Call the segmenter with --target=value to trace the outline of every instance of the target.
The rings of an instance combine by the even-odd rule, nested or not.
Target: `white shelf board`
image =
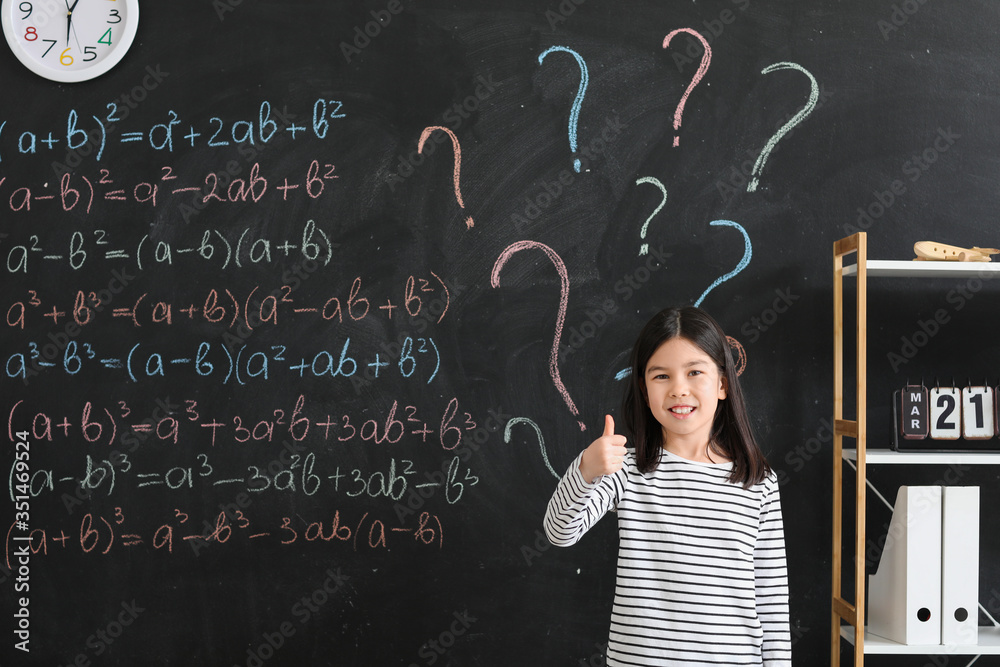
[[[865,628],[864,645],[864,654],[945,655],[1000,655],[1000,628],[989,626],[979,626],[979,645],[904,645],[871,633]],[[854,645],[854,628],[849,625],[842,625],[840,632],[843,639]]]
[[[983,276],[994,277],[990,274],[1000,274],[1000,263],[986,262],[924,261],[900,260],[868,260],[866,265],[868,277],[925,277],[960,278],[979,274],[981,271]],[[857,276],[857,263],[843,267],[843,276]]]
[[[994,465],[1000,465],[1000,452],[901,452],[893,450],[866,448],[866,464],[930,464],[939,465],[960,464],[973,465],[977,464]],[[853,461],[857,461],[857,450],[844,448],[842,452],[842,458]]]

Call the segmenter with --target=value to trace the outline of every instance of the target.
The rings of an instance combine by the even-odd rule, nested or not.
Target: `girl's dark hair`
[[[649,473],[657,468],[664,445],[662,427],[653,416],[646,399],[645,372],[650,358],[664,342],[679,336],[693,343],[714,361],[725,383],[726,398],[718,402],[709,441],[710,450],[727,458],[733,463],[729,481],[747,488],[762,481],[771,470],[752,432],[745,404],[727,339],[719,324],[706,312],[696,307],[670,307],[655,315],[643,328],[633,348],[630,360],[631,372],[623,398],[622,413],[625,427],[631,433],[636,449],[637,464],[641,473]]]

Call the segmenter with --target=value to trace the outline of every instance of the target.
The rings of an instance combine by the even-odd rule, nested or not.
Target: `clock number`
[[[37,31],[35,27],[32,26],[27,28],[24,39],[27,41],[37,41],[38,37]]]
[[[22,18],[22,20],[27,19],[31,14],[33,10],[33,5],[29,2],[21,2],[19,5],[19,10],[26,13]]]
[[[67,67],[72,65],[74,61],[73,57],[68,53],[71,49],[71,47],[67,47],[61,54],[59,60],[62,65]]]
[[[49,52],[56,44],[58,40],[50,39],[44,39],[43,41],[47,43],[51,43],[48,49],[47,48],[43,54],[44,58]]]
[[[101,37],[101,38],[96,41],[101,44],[105,44],[109,46],[111,45],[111,34],[112,30],[110,27]]]
[[[111,9],[110,12],[110,16],[117,19],[113,21],[109,19],[106,23],[112,23],[116,24],[121,22],[121,18],[117,9]]]
[[[84,62],[89,62],[94,60],[97,58],[96,47],[88,46],[89,47],[84,47],[84,51],[85,55],[90,56],[83,58]]]

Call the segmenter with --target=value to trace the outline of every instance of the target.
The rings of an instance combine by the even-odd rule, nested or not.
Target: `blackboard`
[[[475,7],[449,2],[144,2],[136,43],[115,70],[90,82],[59,85],[31,75],[5,48],[0,60],[0,254],[2,260],[4,460],[16,482],[18,442],[30,444],[30,567],[26,581],[5,568],[0,589],[8,625],[28,597],[30,654],[5,633],[2,664],[600,665],[614,587],[616,528],[609,518],[571,549],[548,547],[540,523],[556,479],[618,406],[627,351],[643,322],[666,305],[700,303],[734,340],[756,429],[781,482],[789,561],[795,663],[823,664],[829,657],[832,367],[831,243],[866,230],[873,258],[910,259],[915,240],[994,247],[1000,144],[996,39],[1000,8],[991,2],[655,2],[595,0],[508,1]],[[984,284],[957,308],[953,282],[888,281],[871,295],[871,447],[888,440],[890,392],[919,376],[998,376],[993,284]],[[885,358],[941,307],[950,321],[903,365]],[[982,587],[985,607],[997,607],[996,541],[984,530]],[[996,500],[994,470],[959,470],[962,483],[982,484],[984,506]],[[870,472],[886,495],[899,484],[942,472]],[[888,524],[888,512],[871,503],[870,525]],[[17,548],[11,501],[7,553]]]

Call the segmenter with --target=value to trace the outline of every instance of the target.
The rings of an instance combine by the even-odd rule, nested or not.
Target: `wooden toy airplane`
[[[914,251],[917,256],[913,261],[936,261],[991,262],[990,255],[1000,253],[1000,249],[992,248],[982,248],[978,247],[966,248],[927,241],[914,243]]]

